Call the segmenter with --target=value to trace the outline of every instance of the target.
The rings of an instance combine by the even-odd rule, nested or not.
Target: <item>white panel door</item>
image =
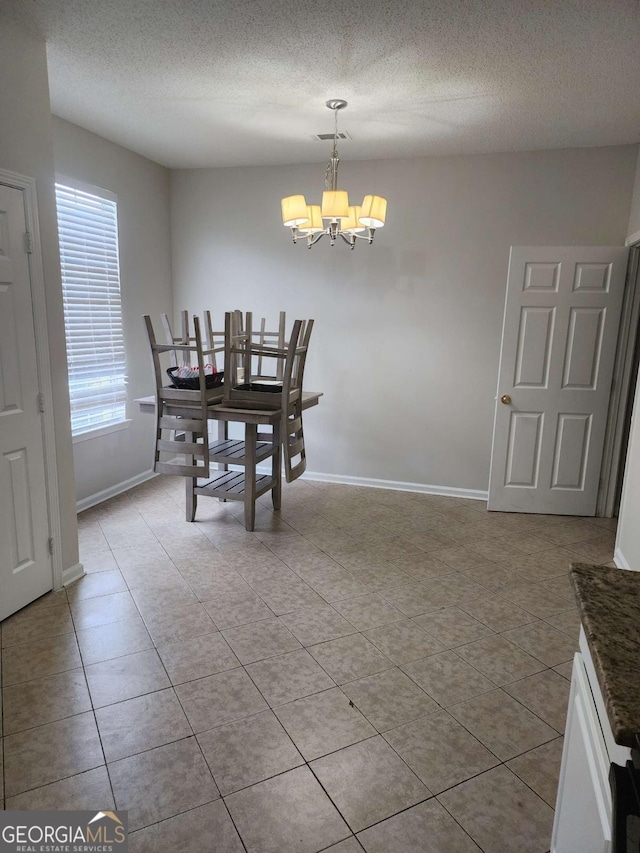
[[[589,516],[595,513],[616,346],[624,288],[628,249],[621,247],[511,247],[495,416],[488,507],[492,510]]]
[[[39,391],[28,257],[25,243],[26,231],[23,192],[0,184],[0,621],[52,588],[52,569],[48,546],[49,529],[42,428],[38,400]]]

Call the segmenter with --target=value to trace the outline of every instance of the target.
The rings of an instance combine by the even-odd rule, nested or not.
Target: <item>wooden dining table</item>
[[[230,414],[236,414],[241,410],[228,408],[222,406],[222,394],[220,394],[220,399],[213,397],[208,407],[208,410],[210,419],[218,421],[227,421],[240,420],[237,418],[231,417]],[[319,404],[319,398],[323,396],[323,392],[315,391],[302,391],[302,409],[306,410]],[[155,395],[151,395],[134,399],[134,402],[139,404],[140,411],[151,414],[155,413],[155,408],[156,402]],[[179,406],[171,407],[171,413],[177,415],[183,415],[187,418],[194,408],[192,406]],[[257,424],[264,422],[256,419]],[[259,410],[253,410],[257,414]],[[266,414],[263,410],[261,414]]]

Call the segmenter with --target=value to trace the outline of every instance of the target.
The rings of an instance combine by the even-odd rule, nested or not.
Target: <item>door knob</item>
[[[510,395],[506,394],[501,397],[501,402],[506,405],[509,405],[512,401]]]

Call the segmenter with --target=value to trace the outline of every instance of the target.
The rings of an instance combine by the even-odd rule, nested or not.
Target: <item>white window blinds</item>
[[[126,387],[126,372],[119,271],[117,227],[117,205],[115,201],[56,183],[56,197],[60,247],[72,428],[73,435],[104,426],[125,420]]]

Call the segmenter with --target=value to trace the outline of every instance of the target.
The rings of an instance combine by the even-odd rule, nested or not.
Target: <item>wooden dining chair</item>
[[[154,472],[179,475],[191,478],[208,477],[210,472],[207,407],[218,400],[223,396],[221,387],[206,389],[205,365],[211,353],[203,348],[198,318],[194,318],[194,343],[173,340],[163,344],[157,341],[150,315],[143,315],[149,342],[155,379],[156,409],[156,429],[154,459]],[[165,353],[171,366],[195,362],[198,367],[199,388],[195,389],[177,388],[171,385],[160,359]]]
[[[225,317],[225,363],[233,366],[224,374],[222,407],[279,411],[286,481],[291,482],[299,477],[306,468],[306,456],[302,418],[302,392],[305,364],[314,321],[295,320],[289,339],[282,348],[256,343],[252,339],[250,318],[241,332],[234,325],[233,314],[227,313]],[[254,360],[261,357],[275,358],[282,363],[281,380],[266,380],[253,372]],[[238,363],[243,365],[245,377],[250,375],[251,381],[239,384],[233,368]]]

